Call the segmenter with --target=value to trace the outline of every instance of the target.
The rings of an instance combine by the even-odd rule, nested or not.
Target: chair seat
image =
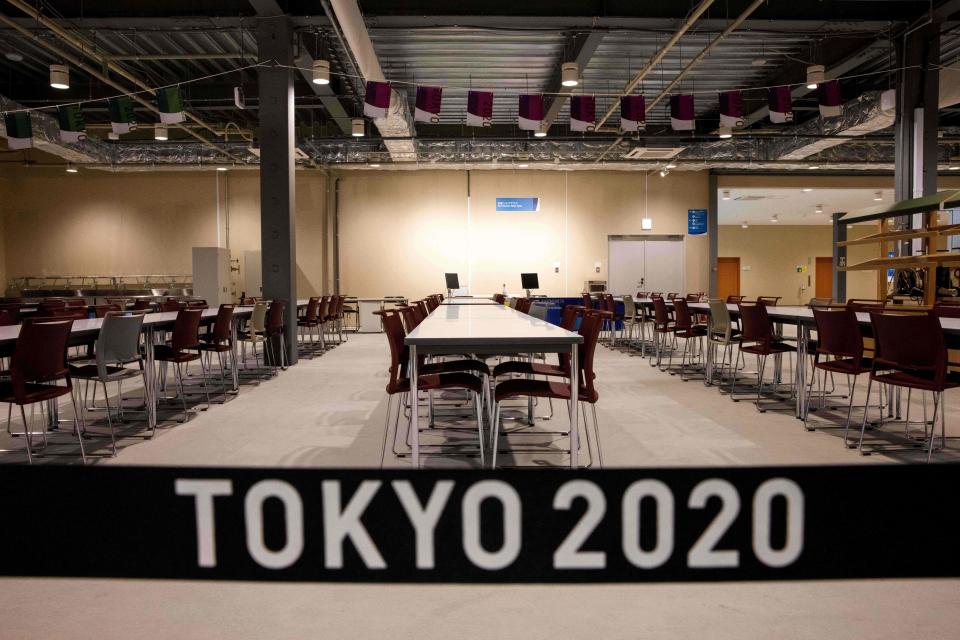
[[[154,345],[154,354],[155,360],[167,362],[180,363],[192,361],[200,358],[199,353],[183,351],[176,352],[170,345]],[[198,344],[193,348],[199,348]]]
[[[25,387],[24,404],[30,404],[50,400],[69,394],[70,390],[69,387],[50,384],[32,383],[25,383]],[[0,402],[5,403],[17,403],[12,382],[8,381],[0,381]]]
[[[570,386],[568,382],[551,380],[536,380],[519,378],[508,380],[497,384],[495,390],[495,401],[499,402],[516,397],[539,397],[566,400],[570,400]],[[578,400],[592,403],[597,401],[599,394],[594,393],[593,398],[589,396],[587,389],[581,384],[578,393]]]
[[[676,336],[683,338],[690,338],[706,336],[707,332],[707,327],[703,325],[695,325],[687,329],[675,329]]]
[[[493,369],[493,376],[498,377],[511,374],[530,375],[539,375],[563,377],[567,377],[569,373],[558,365],[552,365],[544,363],[534,363],[518,360],[502,362]]]
[[[885,384],[923,390],[939,392],[945,389],[960,387],[960,373],[954,372],[948,372],[942,388],[934,381],[932,373],[916,371],[908,371],[898,370],[887,373],[875,373],[870,376],[875,381]]]
[[[772,341],[768,343],[758,343],[742,346],[741,351],[758,355],[771,355],[781,353],[793,352],[796,351],[795,347],[778,341]]]
[[[209,341],[204,341],[194,347],[200,351],[217,352],[227,352],[232,351],[232,346],[227,343],[220,343]]]
[[[96,364],[83,364],[81,365],[69,364],[70,373],[73,378],[85,380],[101,380],[99,370]],[[113,381],[140,376],[142,371],[114,365],[108,365],[106,369],[107,376],[102,379]]]
[[[489,376],[491,372],[488,365],[480,360],[470,359],[461,359],[456,360],[427,363],[418,366],[418,373],[421,375],[426,375],[442,373],[467,372],[477,373]]]
[[[816,367],[822,370],[849,375],[857,375],[870,371],[872,366],[872,358],[861,358],[859,364],[855,358],[843,358],[816,362]]]
[[[312,327],[319,326],[321,320],[317,319],[308,319],[302,318],[304,319],[298,319],[297,325],[299,326]]]
[[[433,374],[418,376],[418,391],[424,391],[444,389],[464,389],[480,394],[483,388],[483,381],[475,375],[463,372]],[[410,392],[410,381],[408,377],[399,381],[398,388],[392,392]]]

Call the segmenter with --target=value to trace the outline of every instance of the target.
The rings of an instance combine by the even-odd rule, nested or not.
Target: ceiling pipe
[[[663,48],[659,50],[643,69],[634,76],[623,88],[622,94],[630,94],[643,80],[663,59],[666,55],[679,41],[683,36],[713,3],[714,0],[703,0],[694,10]],[[604,124],[619,108],[619,102],[615,101],[597,123],[596,129],[600,129]]]
[[[121,55],[105,55],[101,57],[107,61],[156,61],[179,60],[219,60],[242,59],[244,54],[238,53],[205,53],[203,54],[155,54]]]
[[[43,16],[38,9],[21,0],[7,0],[8,3],[14,6],[43,26],[49,29],[62,40],[107,70],[112,71],[152,95],[156,93],[154,89],[131,73],[95,52],[89,44],[71,34],[56,22]],[[184,111],[185,116],[206,129],[215,135],[215,130],[204,122],[189,112]],[[9,25],[32,38],[35,37],[28,31],[21,28],[12,21],[7,21]],[[38,43],[42,44],[38,39]]]
[[[89,66],[75,56],[41,39],[35,39],[36,44],[47,49],[65,61],[82,70],[89,75],[126,94],[128,89],[99,71]],[[205,145],[210,147],[236,161],[243,163],[244,159],[223,150],[215,144],[187,127],[178,124],[172,125],[184,131]],[[0,13],[0,23],[6,24],[20,33],[32,38],[31,33],[4,14]],[[159,115],[159,109],[153,104],[137,94],[132,94],[131,98],[155,114]],[[200,122],[205,129],[215,132],[210,126]]]
[[[654,106],[674,88],[681,81],[683,77],[705,58],[710,51],[730,34],[742,25],[757,8],[766,3],[767,0],[754,0],[738,17],[719,34],[696,56],[687,64],[667,86],[663,88],[659,94],[651,101],[647,108],[652,110]]]

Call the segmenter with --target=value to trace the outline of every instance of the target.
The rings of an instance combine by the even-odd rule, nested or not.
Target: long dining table
[[[579,370],[577,345],[582,344],[582,337],[578,334],[504,306],[495,304],[439,305],[412,331],[406,336],[405,342],[409,349],[409,367],[411,407],[411,455],[414,468],[419,468],[420,459],[417,362],[420,355],[439,355],[462,354],[521,356],[536,353],[570,353],[571,371],[575,372]],[[577,376],[572,376],[570,411],[570,466],[577,469],[579,444],[578,423],[578,391]]]

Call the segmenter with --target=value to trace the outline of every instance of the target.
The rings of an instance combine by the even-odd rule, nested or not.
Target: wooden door
[[[815,297],[820,298],[833,298],[833,276],[832,271],[833,265],[833,261],[832,257],[816,257],[815,262]]]
[[[717,257],[717,297],[724,300],[731,295],[737,296],[740,295],[740,257]]]

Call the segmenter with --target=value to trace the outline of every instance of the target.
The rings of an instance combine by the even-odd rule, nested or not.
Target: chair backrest
[[[834,301],[830,298],[819,298],[815,297],[810,299],[808,305],[811,309],[818,308],[829,307]]]
[[[666,327],[670,320],[669,313],[664,300],[661,296],[656,298],[652,298],[654,309],[654,322],[662,327]]]
[[[745,296],[737,295],[728,295],[726,302],[728,304],[739,304],[744,300]]]
[[[305,319],[309,322],[315,322],[318,318],[320,298],[316,297],[309,298],[305,315]]]
[[[667,295],[667,299],[668,301],[672,301],[676,299],[679,295],[678,293],[668,293]]]
[[[495,294],[493,297],[494,301],[498,304],[504,304],[505,300],[505,296],[502,294]]]
[[[387,393],[393,394],[401,390],[401,382],[406,376],[406,369],[409,358],[408,349],[404,344],[405,334],[399,314],[388,314],[383,316],[383,325],[390,349],[391,360],[386,388]]]
[[[133,302],[133,310],[147,310],[151,309],[152,305],[150,300],[139,299]]]
[[[271,336],[276,336],[283,332],[284,324],[284,311],[288,301],[281,299],[274,299],[271,303],[267,311],[265,325],[265,334]]]
[[[594,358],[599,335],[604,318],[602,314],[595,312],[585,311],[581,321],[578,333],[582,336],[583,340],[582,344],[578,345],[578,362],[580,382],[585,388],[586,396],[579,399],[590,402],[597,402],[598,394],[595,387]]]
[[[432,311],[431,312],[437,308],[438,304],[435,298],[431,295],[424,299],[424,301],[427,306],[428,311]]]
[[[638,299],[645,299],[649,297],[649,292],[638,291],[636,295],[637,300]]]
[[[582,308],[575,305],[566,305],[561,312],[561,316],[560,327],[569,331],[573,331],[576,325],[576,320]]]
[[[653,299],[659,298],[663,298],[663,296],[662,292],[650,292],[648,297],[652,300]]]
[[[846,308],[850,309],[854,311],[862,312],[881,311],[886,307],[886,300],[866,299],[849,299],[846,304]]]
[[[17,316],[16,312],[6,309],[0,309],[0,326],[9,326],[17,324]]]
[[[85,298],[69,298],[65,300],[65,305],[68,307],[78,308],[79,307],[86,307],[87,303]]]
[[[256,332],[264,332],[266,325],[266,315],[268,306],[266,302],[260,301],[255,304],[251,316],[250,321],[251,329]]]
[[[412,327],[414,328],[420,324],[425,318],[424,310],[418,305],[415,304],[410,306],[410,314],[413,320],[413,324]]]
[[[673,302],[675,325],[676,329],[684,330],[688,330],[692,328],[693,322],[688,303],[685,299],[677,297]]]
[[[781,296],[758,296],[757,302],[763,304],[767,306],[777,306],[778,302],[781,298]]]
[[[896,314],[892,313],[871,312],[870,316],[877,347],[874,359],[874,363],[877,368],[890,368],[932,374],[932,380],[938,391],[943,389],[947,372],[947,354],[945,340],[939,318],[931,313]]]
[[[532,304],[530,308],[529,315],[534,318],[546,321],[547,311],[547,306],[544,304]]]
[[[960,305],[952,304],[945,304],[937,303],[932,310],[933,314],[939,317],[960,318]]]
[[[623,316],[625,320],[632,320],[636,315],[636,306],[632,296],[628,294],[623,296],[623,300],[624,311]]]
[[[317,318],[321,321],[325,321],[328,319],[330,312],[330,304],[331,296],[325,296],[320,296],[317,307]]]
[[[602,300],[603,304],[602,307],[603,309],[612,313],[616,311],[616,305],[612,294],[604,294]]]
[[[710,312],[709,329],[709,333],[711,337],[718,337],[722,336],[724,341],[729,341],[732,336],[732,323],[727,303],[719,299],[710,299],[708,303]]]
[[[773,340],[773,325],[769,318],[766,305],[759,302],[754,303],[742,303],[738,304],[742,330],[742,337],[745,342],[754,342],[768,344]]]
[[[179,311],[185,307],[181,302],[174,300],[167,300],[159,303],[161,313],[162,312],[174,312]]]
[[[94,314],[96,318],[103,318],[109,313],[114,312],[118,312],[122,311],[121,305],[116,304],[107,304],[103,305],[96,305],[94,308]]]
[[[864,349],[862,336],[855,311],[849,308],[835,309],[812,308],[817,330],[817,353],[834,356],[840,358],[854,358],[858,364],[862,358]]]
[[[178,352],[195,347],[199,341],[199,327],[203,311],[202,309],[181,309],[178,313],[174,325],[171,338],[171,346],[173,350]]]
[[[701,294],[697,293],[692,293],[685,296],[685,300],[688,302],[701,302]]]
[[[48,299],[39,303],[37,307],[37,313],[46,316],[52,315],[53,312],[67,308],[66,307],[66,301],[59,299]]]
[[[430,311],[426,304],[423,300],[415,301],[415,305],[419,308],[422,318],[425,319],[429,315]]]
[[[69,372],[67,366],[67,353],[69,336],[72,328],[73,320],[68,318],[26,323],[21,328],[10,363],[10,374],[16,399],[21,400],[26,396],[25,383],[49,382],[66,378],[69,382]]]
[[[103,321],[96,345],[95,353],[97,364],[101,377],[107,377],[106,365],[119,363],[123,364],[137,360],[141,357],[139,347],[141,329],[144,317],[142,314],[124,315],[119,312],[109,312],[103,317]]]
[[[593,309],[593,304],[591,296],[589,293],[582,294],[583,306],[586,309]]]
[[[414,330],[419,323],[416,316],[416,308],[411,306],[403,306],[396,309],[399,312],[405,332],[409,334],[410,332]]]
[[[220,344],[229,343],[232,336],[232,322],[235,309],[235,305],[224,303],[219,306],[217,316],[214,325],[212,335],[212,341],[216,344]]]

